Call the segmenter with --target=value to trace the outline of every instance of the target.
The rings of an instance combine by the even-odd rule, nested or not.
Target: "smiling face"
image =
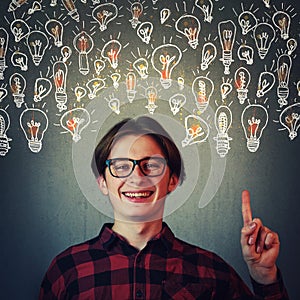
[[[105,169],[105,178],[99,175],[98,182],[99,187],[103,194],[108,195],[112,204],[114,211],[115,220],[129,221],[134,222],[145,222],[157,219],[161,219],[163,215],[164,205],[165,199],[168,193],[172,192],[176,187],[178,183],[177,175],[171,174],[169,167],[167,166],[162,174],[156,177],[148,177],[143,174],[138,165],[136,165],[133,171],[128,177],[122,178],[113,177],[110,173],[108,168]],[[154,139],[147,135],[128,135],[119,138],[112,148],[108,159],[119,158],[128,158],[138,160],[148,157],[164,157],[163,151]]]

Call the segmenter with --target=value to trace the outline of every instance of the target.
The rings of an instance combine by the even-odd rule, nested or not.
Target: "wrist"
[[[273,267],[269,268],[261,268],[263,267],[255,268],[249,268],[249,273],[253,280],[260,284],[266,285],[271,284],[277,281],[277,267],[275,264]]]

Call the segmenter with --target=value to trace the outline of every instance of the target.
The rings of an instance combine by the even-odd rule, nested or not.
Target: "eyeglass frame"
[[[136,166],[138,165],[139,168],[143,175],[147,177],[157,177],[162,175],[165,171],[167,164],[168,166],[167,160],[166,158],[158,156],[153,156],[149,157],[145,157],[139,160],[127,158],[117,158],[107,159],[105,162],[106,167],[108,167],[110,173],[113,177],[118,178],[126,178],[130,176],[133,172]],[[152,158],[161,160],[163,163],[163,167],[162,172],[156,175],[150,175],[146,174],[142,168],[141,169],[140,163],[143,161],[151,159]],[[133,163],[133,166],[131,170],[128,175],[124,176],[115,176],[111,170],[111,162],[118,160],[125,160],[129,161]]]

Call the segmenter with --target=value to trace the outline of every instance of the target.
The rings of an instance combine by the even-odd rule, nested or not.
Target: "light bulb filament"
[[[255,117],[253,117],[249,120],[248,121],[249,127],[248,129],[250,133],[250,139],[256,139],[257,137],[257,130],[258,132],[260,121],[261,123],[260,119],[255,119]]]
[[[41,124],[40,122],[36,122],[33,120],[30,121],[32,122],[27,122],[27,126],[29,127],[31,138],[32,141],[38,141],[38,135],[37,137],[39,130],[39,128]]]
[[[58,91],[63,91],[64,81],[64,73],[60,68],[55,74],[54,78],[55,86],[57,87]]]

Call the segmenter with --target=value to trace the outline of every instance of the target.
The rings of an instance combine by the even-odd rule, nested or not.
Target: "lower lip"
[[[128,201],[134,203],[148,203],[151,195],[148,197],[128,197],[124,195],[123,195],[126,199]]]

